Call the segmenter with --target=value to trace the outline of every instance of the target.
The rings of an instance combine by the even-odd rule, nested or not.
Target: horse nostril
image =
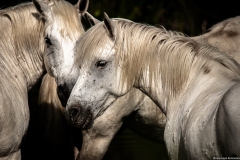
[[[79,113],[79,109],[77,108],[71,108],[70,107],[69,112],[70,117],[76,118]]]

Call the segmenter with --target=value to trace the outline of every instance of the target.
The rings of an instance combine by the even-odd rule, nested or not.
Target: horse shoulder
[[[240,104],[239,94],[240,92],[240,84],[236,84],[236,85],[230,88],[226,93],[223,98],[221,102],[217,113],[216,121],[217,137],[223,156],[240,156],[240,139],[238,135],[240,135],[240,122],[239,124],[240,118],[240,108],[239,110]]]

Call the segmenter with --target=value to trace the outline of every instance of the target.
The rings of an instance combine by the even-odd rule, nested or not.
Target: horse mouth
[[[103,105],[101,105],[94,110],[92,110],[92,105],[87,105],[87,107],[83,108],[82,105],[78,103],[77,101],[72,104],[67,110],[66,115],[68,121],[71,126],[84,130],[91,128],[93,126],[94,120],[101,116],[115,101],[117,99],[113,98],[115,99],[108,98],[111,100],[109,101],[105,101]]]
[[[86,117],[88,118],[85,118],[85,120],[82,126],[81,127],[82,130],[85,130],[91,128],[93,125],[93,119],[92,114],[90,114]]]

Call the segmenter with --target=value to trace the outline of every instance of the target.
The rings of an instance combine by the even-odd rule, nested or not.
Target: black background
[[[90,3],[88,11],[101,21],[105,11],[110,17],[120,17],[130,19],[138,22],[145,23],[153,25],[163,25],[166,29],[171,30],[175,30],[183,32],[188,35],[192,36],[200,34],[206,31],[210,27],[214,24],[228,18],[240,15],[240,6],[236,0],[171,0],[90,0]],[[16,5],[23,2],[28,2],[23,0],[5,0],[0,2],[0,7],[5,8],[11,6]],[[67,0],[73,4],[77,3],[77,0]]]

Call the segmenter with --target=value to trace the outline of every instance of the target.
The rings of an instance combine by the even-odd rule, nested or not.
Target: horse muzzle
[[[65,115],[68,121],[68,122],[71,126],[79,128],[83,130],[91,128],[93,124],[93,114],[91,110],[89,109],[84,109],[79,106],[73,105],[75,106],[68,106],[66,109],[66,113]]]

